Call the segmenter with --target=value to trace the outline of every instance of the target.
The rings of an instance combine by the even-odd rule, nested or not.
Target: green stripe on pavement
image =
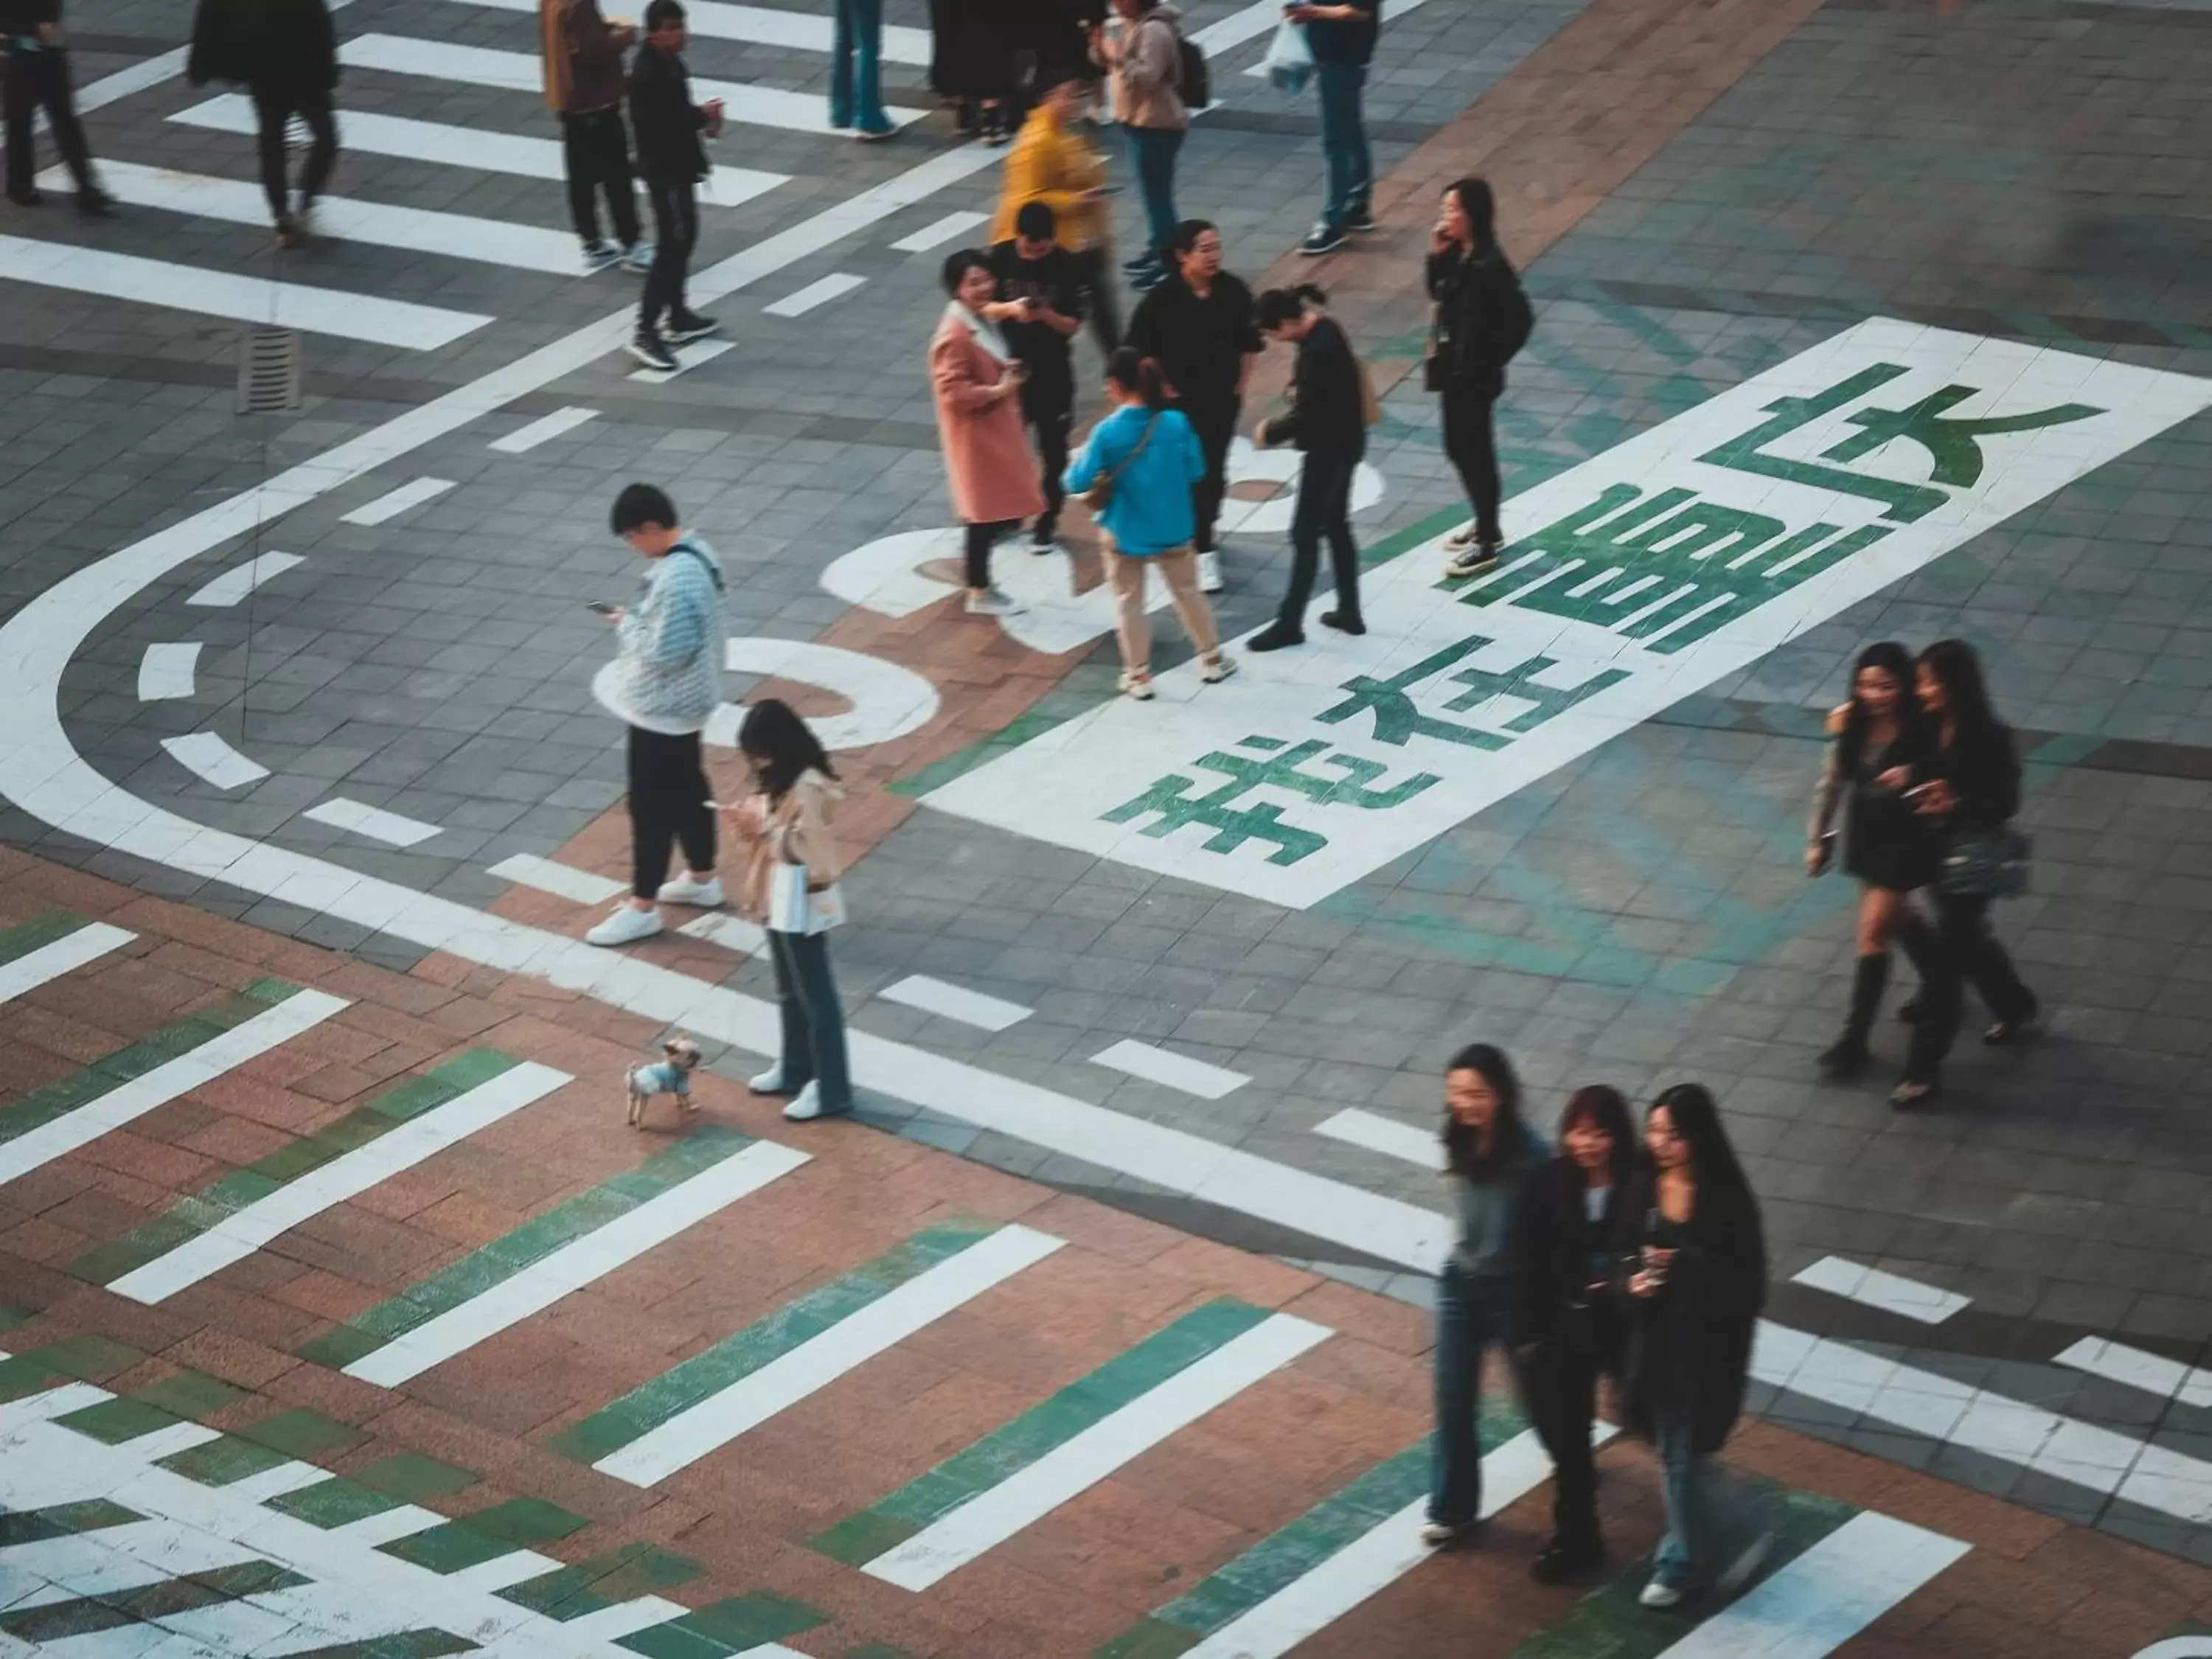
[[[859,1565],[895,1547],[979,1495],[1030,1466],[1082,1431],[1269,1318],[1268,1310],[1243,1302],[1218,1298],[1186,1315],[893,1493],[809,1540],[811,1547],[848,1565]]]
[[[149,1356],[128,1345],[96,1335],[79,1334],[42,1344],[0,1361],[0,1404],[39,1394],[68,1381],[97,1382],[143,1362]]]
[[[702,1124],[671,1149],[549,1211],[300,1347],[299,1357],[341,1369],[433,1319],[482,1296],[537,1261],[619,1218],[755,1143],[751,1138],[724,1127]]]
[[[0,1613],[0,1632],[34,1644],[48,1644],[128,1625],[147,1623],[224,1602],[304,1585],[312,1581],[267,1560],[255,1560],[168,1579],[143,1587]]]
[[[0,1548],[90,1532],[141,1521],[148,1517],[104,1498],[64,1504],[25,1510],[0,1512]]]
[[[652,1659],[718,1659],[783,1639],[826,1622],[824,1615],[802,1603],[768,1592],[757,1592],[712,1604],[677,1619],[616,1639],[616,1645]]]
[[[635,1542],[573,1565],[565,1566],[495,1592],[501,1598],[558,1621],[568,1621],[625,1601],[661,1592],[697,1577],[704,1569],[696,1560]]]
[[[430,1499],[451,1495],[477,1483],[477,1477],[471,1472],[416,1453],[404,1452],[386,1456],[355,1471],[351,1478],[334,1478],[271,1498],[266,1505],[327,1531],[410,1503],[426,1505]]]
[[[424,1074],[414,1076],[306,1137],[295,1140],[175,1203],[158,1218],[78,1258],[69,1269],[75,1277],[105,1285],[187,1243],[297,1179],[511,1069],[518,1061],[495,1050],[474,1048]]]
[[[205,1486],[227,1486],[292,1462],[285,1454],[233,1435],[226,1435],[156,1460],[155,1466]]]
[[[296,993],[298,988],[283,981],[264,979],[163,1028],[150,1036],[36,1090],[0,1110],[0,1141],[11,1140],[86,1105],[124,1085],[173,1060],[277,1005]]]
[[[3,964],[52,944],[88,925],[88,918],[64,909],[48,910],[26,921],[0,930],[0,964]]]
[[[596,1462],[820,1334],[901,1286],[998,1231],[994,1224],[964,1221],[931,1226],[890,1250],[779,1309],[553,1436],[546,1443],[550,1449],[584,1462]]]
[[[538,1499],[515,1498],[379,1547],[382,1552],[441,1574],[450,1574],[525,1548],[564,1538],[590,1524],[586,1518]]]
[[[477,1643],[436,1628],[423,1628],[290,1654],[287,1659],[442,1659],[442,1656],[477,1650]]]
[[[130,1397],[117,1397],[56,1417],[56,1424],[108,1444],[118,1444],[173,1425],[181,1419],[172,1413]]]

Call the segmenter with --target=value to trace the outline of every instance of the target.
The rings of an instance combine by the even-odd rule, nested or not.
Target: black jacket
[[[1178,274],[1171,276],[1141,298],[1131,318],[1125,343],[1158,362],[1182,405],[1203,410],[1234,409],[1245,356],[1261,349],[1250,289],[1239,279],[1224,271],[1217,275],[1206,300],[1199,300]]]
[[[1320,318],[1299,343],[1291,393],[1292,406],[1287,414],[1267,421],[1264,434],[1270,444],[1291,443],[1301,450],[1342,459],[1357,459],[1364,454],[1366,438],[1364,390],[1360,366],[1341,327],[1331,318]]]
[[[1606,1191],[1606,1206],[1594,1224],[1585,1208],[1586,1183],[1579,1166],[1562,1153],[1533,1175],[1518,1212],[1520,1273],[1508,1319],[1508,1343],[1515,1348],[1571,1346],[1609,1372],[1619,1369],[1623,1320],[1610,1287],[1614,1279],[1610,1255],[1624,1228],[1632,1177],[1618,1177]],[[1589,1288],[1595,1281],[1607,1286],[1594,1295]]]
[[[1365,65],[1370,64],[1377,38],[1382,0],[1348,0],[1363,15],[1352,20],[1317,20],[1306,25],[1309,46],[1317,64]]]
[[[0,0],[0,37],[9,39],[33,37],[40,24],[59,24],[60,0]]]
[[[1703,1191],[1689,1223],[1673,1235],[1676,1251],[1661,1294],[1649,1298],[1628,1296],[1626,1286],[1639,1251],[1652,1238],[1656,1214],[1656,1176],[1640,1171],[1624,1199],[1614,1249],[1620,1261],[1621,1304],[1629,1322],[1621,1399],[1626,1421],[1639,1435],[1652,1436],[1662,1416],[1687,1420],[1694,1451],[1707,1455],[1720,1450],[1741,1410],[1757,1319],[1766,1290],[1766,1261],[1760,1221],[1754,1200],[1738,1206],[1712,1202]]]
[[[646,44],[636,53],[632,70],[629,106],[639,172],[650,184],[690,183],[707,178],[709,169],[702,135],[708,118],[690,99],[688,73],[680,57]]]
[[[1436,305],[1436,356],[1443,387],[1495,398],[1504,386],[1504,368],[1526,342],[1533,325],[1533,313],[1511,265],[1495,246],[1469,258],[1455,246],[1441,254],[1430,254],[1426,266],[1426,290]]]
[[[194,85],[216,81],[248,84],[281,94],[325,94],[338,83],[339,70],[332,21],[323,0],[199,0],[187,63],[187,77]]]
[[[1959,730],[1948,747],[1940,746],[1940,733],[1930,733],[1923,760],[1912,769],[1916,783],[1942,778],[1948,786],[1957,805],[1942,823],[1941,834],[1948,840],[1990,834],[2005,826],[2020,811],[2021,769],[2013,733],[2004,726],[1994,724],[1978,731]]]

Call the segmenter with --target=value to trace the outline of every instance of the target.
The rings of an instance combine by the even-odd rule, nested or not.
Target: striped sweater
[[[642,580],[641,595],[618,624],[616,696],[628,722],[646,731],[674,736],[699,732],[722,700],[721,669],[726,641],[720,600],[723,577],[718,557],[702,538],[689,535],[665,556],[653,562]]]

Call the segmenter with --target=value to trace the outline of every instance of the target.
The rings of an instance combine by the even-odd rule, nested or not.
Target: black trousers
[[[1103,355],[1109,356],[1122,343],[1116,275],[1110,268],[1110,249],[1103,244],[1081,252],[1077,257],[1088,306],[1088,322]]]
[[[965,525],[964,558],[966,586],[971,589],[982,589],[990,586],[989,562],[992,545],[1017,524],[1018,520],[990,522],[969,522]]]
[[[1041,469],[1041,484],[1047,504],[1036,526],[1039,534],[1048,537],[1056,527],[1066,500],[1062,477],[1067,465],[1073,418],[1073,391],[1072,374],[1049,374],[1025,381],[1020,389],[1024,418],[1035,434]]]
[[[2024,1020],[2034,1012],[2038,1000],[2020,978],[2006,950],[1992,933],[1988,919],[1990,896],[1949,894],[1936,887],[1930,889],[1936,908],[1934,972],[1923,986],[1922,1012],[1908,1048],[1907,1075],[1917,1080],[1934,1080],[1954,1041],[1965,1014],[1965,988],[1971,982],[1995,1018],[2008,1021]]]
[[[0,99],[3,99],[6,152],[5,189],[9,197],[26,197],[34,189],[33,119],[37,110],[44,109],[58,150],[70,171],[81,199],[88,199],[98,191],[91,173],[88,149],[75,109],[67,55],[58,47],[35,51],[13,50],[7,56],[3,79],[0,79]]]
[[[663,314],[681,315],[689,312],[684,295],[689,261],[698,234],[698,217],[696,182],[689,180],[647,180],[657,238],[654,258],[644,284],[640,316],[641,331],[656,331]]]
[[[1293,552],[1291,574],[1277,625],[1294,633],[1303,633],[1304,614],[1318,569],[1321,543],[1328,540],[1339,615],[1356,621],[1361,615],[1358,585],[1359,557],[1349,521],[1351,491],[1358,457],[1311,451],[1304,458],[1291,532]]]
[[[1565,1541],[1594,1543],[1600,1534],[1595,1506],[1596,1478],[1591,1437],[1595,1412],[1598,1366],[1595,1355],[1580,1352],[1569,1341],[1556,1340],[1540,1344],[1516,1376],[1531,1422],[1555,1468],[1553,1505],[1554,1532]]]
[[[639,240],[640,229],[626,131],[619,106],[561,115],[564,165],[573,224],[580,240],[590,245],[599,241],[597,197],[604,190],[615,238],[626,249]]]
[[[337,136],[329,91],[256,85],[250,88],[256,112],[262,182],[273,219],[283,219],[289,214],[286,137],[290,117],[298,113],[311,131],[311,145],[299,186],[302,206],[311,204],[321,194],[333,169],[337,153]]]
[[[1494,393],[1484,390],[1451,387],[1441,394],[1443,448],[1459,475],[1474,510],[1478,539],[1488,545],[1501,543],[1500,516],[1501,486],[1493,434]]]
[[[1232,398],[1215,403],[1184,399],[1177,404],[1190,422],[1200,442],[1206,465],[1205,477],[1192,489],[1194,524],[1194,546],[1200,552],[1214,551],[1216,526],[1226,488],[1226,461],[1241,410],[1241,398]]]
[[[679,840],[690,869],[704,872],[714,868],[716,836],[698,733],[670,735],[630,727],[628,738],[629,808],[633,834],[633,893],[638,898],[652,902],[667,875],[672,848]]]

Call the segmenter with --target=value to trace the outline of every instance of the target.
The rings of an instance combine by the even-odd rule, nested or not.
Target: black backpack
[[[1210,65],[1203,51],[1170,22],[1170,27],[1176,41],[1178,59],[1177,89],[1188,109],[1195,111],[1211,105]]]

